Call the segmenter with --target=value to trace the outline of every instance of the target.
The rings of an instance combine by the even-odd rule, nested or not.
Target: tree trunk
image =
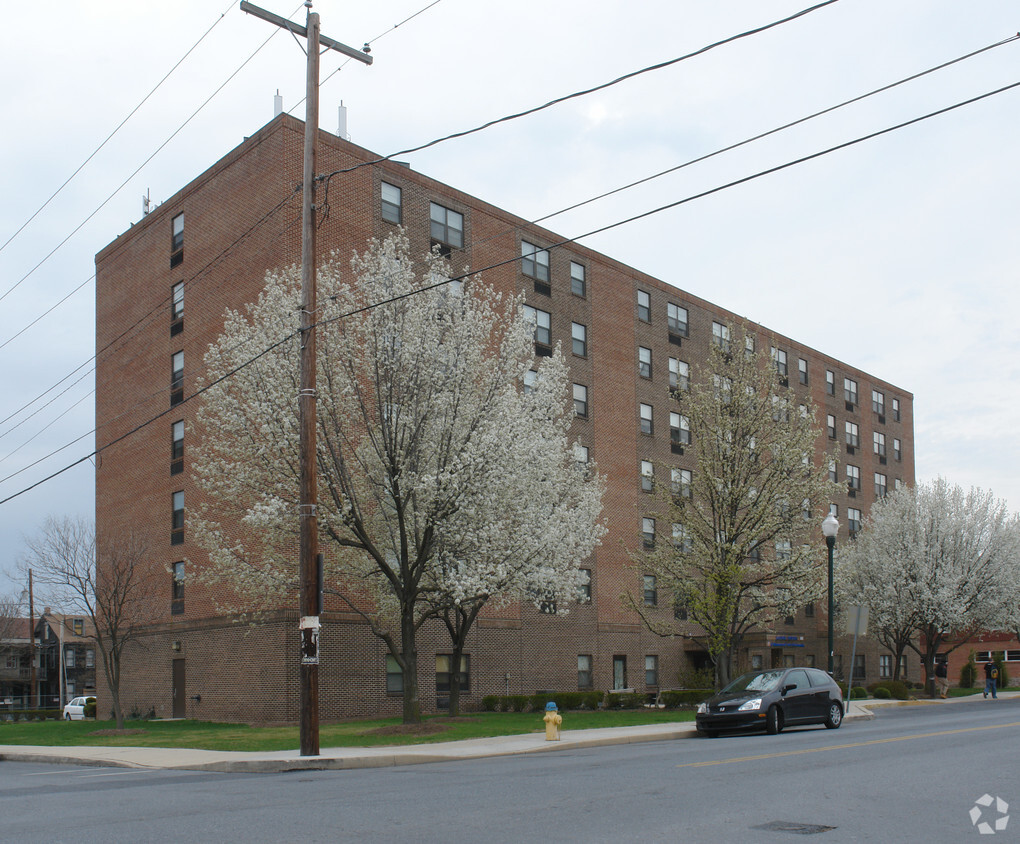
[[[463,642],[458,642],[454,644],[450,660],[450,681],[449,704],[448,713],[450,717],[454,717],[459,716],[460,682],[461,665],[463,648]]]
[[[403,724],[417,724],[421,722],[421,709],[418,690],[416,635],[412,607],[408,608],[402,608],[401,628],[403,695]]]
[[[115,653],[107,651],[105,647],[100,647],[102,658],[108,688],[110,692],[113,711],[116,724],[116,729],[120,730],[124,729],[124,716],[119,694],[120,674],[119,656]],[[97,700],[97,721],[99,718],[99,705]]]

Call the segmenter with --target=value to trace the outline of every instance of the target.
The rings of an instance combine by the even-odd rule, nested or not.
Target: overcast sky
[[[592,247],[914,393],[917,477],[989,488],[1020,510],[1016,424],[1020,419],[1020,340],[1017,335],[1020,211],[1020,88],[582,241]],[[0,138],[0,246],[9,240],[206,33],[189,57],[25,229],[0,250],[0,297],[0,329],[0,500],[20,491],[93,451],[94,254],[141,217],[143,193],[160,203],[269,120],[278,89],[286,109],[303,119],[304,57],[295,38],[225,2],[184,0],[172,3],[54,1],[10,6],[0,33],[0,98],[7,128]],[[532,220],[1016,35],[1020,18],[1009,0],[841,0],[789,23],[534,115],[403,158],[417,170]],[[324,35],[357,47],[371,40],[373,67],[324,54],[320,126],[335,133],[340,100],[348,106],[350,139],[380,154],[393,153],[677,57],[808,8],[806,1],[754,0],[709,3],[692,0],[517,0],[513,3],[431,0],[316,1]],[[544,223],[571,237],[1020,81],[1020,42],[1013,41],[907,85]],[[88,461],[0,506],[0,571],[12,569],[23,541],[49,515],[92,515],[94,470]],[[258,5],[304,23],[302,6],[263,0]],[[66,296],[67,300],[15,339],[10,338]],[[32,401],[82,366],[40,401]]]

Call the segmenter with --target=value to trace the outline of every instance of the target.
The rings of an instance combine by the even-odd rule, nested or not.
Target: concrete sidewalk
[[[302,758],[297,750],[266,752],[242,752],[171,748],[117,747],[55,747],[0,745],[0,761],[16,761],[71,765],[250,773],[307,770],[331,770],[395,766],[499,756],[560,751],[632,743],[696,737],[694,721],[684,722],[561,732],[561,741],[545,741],[544,732],[407,746],[322,748],[320,756]],[[873,710],[886,706],[945,705],[972,697],[930,700],[851,702],[845,721],[874,719]],[[1001,693],[999,698],[1016,698],[1020,692]]]

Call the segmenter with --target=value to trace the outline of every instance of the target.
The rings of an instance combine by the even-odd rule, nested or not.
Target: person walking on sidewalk
[[[983,696],[986,700],[990,692],[993,699],[997,699],[997,688],[998,670],[994,662],[990,660],[984,664],[984,669],[986,681]]]
[[[949,685],[948,676],[947,662],[943,661],[937,661],[935,667],[936,688],[938,696],[942,698],[947,698]]]

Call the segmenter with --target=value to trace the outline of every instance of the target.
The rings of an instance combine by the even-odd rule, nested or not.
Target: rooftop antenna
[[[148,188],[142,198],[142,207],[143,217],[150,213],[151,207],[151,203],[149,194],[149,190]]]
[[[347,109],[342,100],[338,110],[338,119],[339,117],[337,136],[345,140],[350,140],[347,130]]]
[[[278,88],[274,98],[274,118],[279,116],[283,111],[283,99]]]

